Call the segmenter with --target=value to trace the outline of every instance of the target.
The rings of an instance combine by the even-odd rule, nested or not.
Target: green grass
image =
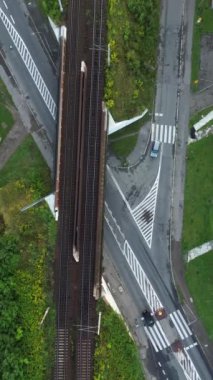
[[[121,160],[121,163],[125,164],[126,160],[126,157],[131,153],[135,146],[137,141],[138,136],[139,135],[135,134],[134,135],[122,138],[117,141],[111,141],[109,145],[109,148],[114,152],[116,152],[116,156]]]
[[[191,261],[187,266],[186,278],[189,288],[191,294],[193,298],[195,306],[197,310],[198,315],[203,322],[209,336],[213,341],[213,325],[212,321],[213,309],[213,279],[212,275],[213,261],[213,250]]]
[[[7,90],[7,89],[2,80],[0,80],[0,143],[4,140],[9,131],[12,127],[14,123],[14,120],[12,114],[8,108],[9,107],[13,105],[11,96],[10,95]]]
[[[213,33],[213,9],[210,8],[210,0],[196,0],[196,4],[194,24],[193,44],[192,51],[192,71],[191,78],[192,86],[192,90],[195,91],[198,89],[199,82],[197,82],[199,79],[200,62],[201,48],[201,37],[203,33]],[[202,21],[198,24],[197,21],[201,16]]]
[[[3,81],[0,78],[0,104],[4,104],[9,106],[12,105],[13,105],[12,98],[8,91],[7,90],[7,89]]]
[[[14,123],[14,121],[13,117],[11,113],[5,106],[0,103],[0,143],[4,140],[9,131],[12,127]]]
[[[135,345],[128,333],[122,319],[108,306],[101,301],[98,306],[98,310],[102,312],[101,326],[100,335],[97,339],[95,355],[95,369],[94,380],[143,380],[144,377],[138,353]]]
[[[189,124],[189,128],[194,127],[192,126],[198,122],[198,121],[202,119],[202,117],[207,115],[209,112],[213,111],[213,106],[211,106],[209,107],[204,109],[193,115],[190,120]],[[213,124],[213,120],[211,120],[203,127],[202,128],[202,129],[207,127]]]
[[[140,3],[135,0],[109,0],[108,5],[108,43],[110,44],[111,56],[110,68],[107,69],[106,81],[105,98],[108,106],[111,110],[115,120],[120,120],[134,116],[141,113],[143,109],[151,107],[154,94],[154,88],[156,73],[156,66],[157,44],[159,29],[159,2],[155,0],[151,0],[148,5],[144,0]]]
[[[45,164],[43,159],[31,136],[27,136],[22,144],[18,148],[14,154],[9,159],[4,167],[1,171],[0,180],[0,187],[4,186],[8,183],[12,182],[21,178],[25,181],[25,184],[29,186],[33,186],[37,191],[40,196],[44,196],[51,189],[50,172]]]
[[[184,215],[182,248],[183,246],[183,253],[212,239],[213,233],[213,207],[212,186],[213,180],[212,161],[213,139],[212,135],[188,146],[187,157],[187,166],[185,188]]]
[[[150,116],[148,112],[143,118],[144,119],[139,120],[128,126],[116,132],[109,136],[108,143],[109,141],[109,147],[112,151],[122,162],[126,162],[126,159],[128,156],[133,150],[136,144],[139,130],[141,129],[144,124],[150,120]]]

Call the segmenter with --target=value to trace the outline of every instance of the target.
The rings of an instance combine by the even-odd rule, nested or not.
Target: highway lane
[[[40,127],[44,127],[46,130],[51,143],[55,143],[56,133],[56,126],[55,121],[50,113],[35,84],[35,83],[25,65],[11,37],[1,18],[0,22],[1,44],[1,49],[6,63],[9,67],[21,92],[26,99]],[[27,15],[24,11],[24,5],[21,7],[11,0],[5,0],[4,2],[0,0],[0,7],[2,11],[8,18],[12,25],[18,32],[25,43],[29,51],[51,94],[56,104],[57,103],[58,83],[58,79],[46,54],[43,50],[37,37],[34,33],[29,22]]]

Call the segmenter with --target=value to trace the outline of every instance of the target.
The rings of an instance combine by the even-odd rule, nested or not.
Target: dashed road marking
[[[175,141],[176,127],[171,125],[158,124],[152,123],[152,128],[151,139],[152,141],[156,141],[156,140],[161,142],[164,143],[174,144]]]
[[[123,252],[124,245],[125,241],[125,237],[119,225],[113,215],[106,201],[105,202],[105,211],[104,216],[107,223],[116,241],[122,252]]]
[[[182,339],[184,339],[193,334],[189,327],[180,310],[175,310],[177,311],[172,312],[169,316],[173,323],[181,338]]]
[[[46,84],[43,79],[37,67],[34,62],[30,53],[23,40],[1,8],[0,9],[0,17],[8,32],[18,51],[34,82],[45,103],[51,114],[54,120],[56,119],[56,114],[57,110],[56,105],[48,89]]]

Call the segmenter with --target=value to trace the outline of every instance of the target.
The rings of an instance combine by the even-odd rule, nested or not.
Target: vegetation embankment
[[[191,73],[192,88],[195,92],[198,89],[199,83],[200,59],[201,53],[201,38],[202,34],[209,33],[213,33],[213,10],[210,5],[211,2],[208,0],[196,0],[196,4],[194,22],[193,46],[192,49],[192,75]]]
[[[27,137],[23,143],[12,156],[0,173],[0,269],[1,273],[0,280],[0,301],[1,305],[0,316],[0,379],[29,380],[50,380],[54,357],[54,338],[55,316],[52,293],[53,284],[52,273],[52,263],[54,254],[55,236],[55,222],[48,208],[44,203],[25,212],[20,212],[21,208],[49,192],[51,187],[49,170],[46,166],[31,137]],[[51,307],[44,322],[40,325],[43,316],[47,307]]]
[[[213,179],[212,164],[213,135],[189,145],[187,152],[187,165],[185,189],[184,214],[183,235],[183,250],[187,251],[212,239],[213,233],[213,211],[212,188]]]
[[[2,80],[0,80],[0,143],[2,142],[12,127],[14,123],[13,117],[10,108],[12,105],[12,100]]]
[[[213,340],[213,326],[212,322],[213,306],[213,282],[212,278],[213,258],[213,250],[204,255],[197,258],[191,261],[187,266],[186,278],[189,288],[191,294],[198,314],[204,325],[208,334],[209,338]]]
[[[189,127],[192,128],[194,124],[195,124],[199,121],[209,113],[212,111],[213,111],[213,106],[209,106],[211,107],[208,107],[198,112],[192,116],[189,123]],[[210,120],[206,125],[202,127],[203,129],[208,127],[212,125],[213,124],[213,120]]]
[[[45,14],[51,18],[56,24],[61,24],[62,20],[63,22],[64,14],[66,11],[68,3],[68,0],[61,0],[62,8],[63,6],[64,13],[60,11],[59,1],[57,0],[38,0],[39,5],[44,14]]]
[[[213,180],[212,163],[213,135],[212,135],[188,146],[187,157],[187,165],[185,189],[184,214],[183,233],[183,239],[182,244],[184,255],[189,250],[206,242],[212,240],[213,232],[213,210],[212,187]],[[209,252],[189,262],[186,266],[186,278],[189,289],[193,299],[199,316],[203,322],[210,338],[213,338],[212,312],[213,310],[213,285],[212,280],[213,252]]]
[[[106,76],[105,97],[106,103],[116,121],[129,118],[138,115],[146,108],[151,108],[154,94],[154,87],[156,76],[156,68],[157,46],[159,27],[159,1],[155,0],[148,1],[144,0],[139,1],[135,0],[109,0],[108,5],[108,43],[110,47],[110,66],[106,70]],[[125,141],[126,150],[119,151],[119,146],[125,142],[118,141],[113,143],[113,151],[119,156],[126,156],[133,148],[135,144],[137,136],[129,140],[127,137]],[[122,135],[129,135],[132,127],[122,130],[119,135],[113,133],[113,139]],[[137,126],[137,132],[143,123],[143,120]]]
[[[101,300],[98,305],[98,311],[102,312],[101,326],[100,335],[97,340],[95,355],[95,371],[94,380],[113,380],[117,379],[128,380],[143,380],[144,376],[139,358],[138,352],[134,343],[130,337],[127,331],[123,321],[112,309]]]

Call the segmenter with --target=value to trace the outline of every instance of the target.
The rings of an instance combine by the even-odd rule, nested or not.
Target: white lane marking
[[[167,141],[167,138],[168,128],[165,128],[164,137],[164,143],[168,142]]]
[[[112,179],[115,185],[121,196],[121,197],[125,203],[131,214],[131,209],[123,193],[122,192],[122,191],[119,186],[117,181],[114,176],[109,166],[107,165],[106,164],[107,168],[108,172],[109,172]]]
[[[160,128],[160,141],[163,141],[164,131],[164,125],[161,125]],[[165,128],[167,127],[166,125]]]
[[[198,345],[198,343],[196,342],[184,348],[187,350],[188,350]]]
[[[149,331],[147,327],[144,328],[144,329],[153,346],[156,352],[160,351],[159,350],[155,342],[155,340],[153,340],[152,336]]]
[[[189,327],[180,310],[177,310],[177,313],[182,322],[185,327],[185,328],[190,336],[191,334],[192,336],[192,332]]]
[[[164,332],[161,327],[159,322],[158,321],[151,327],[149,327],[145,326],[144,329],[154,348],[156,352],[158,352],[170,346],[170,344]]]
[[[175,142],[176,129],[173,125],[173,131],[172,144],[176,143]]]
[[[107,222],[108,226],[110,229],[115,239],[115,240],[119,247],[122,253],[123,253],[123,250],[121,246],[121,243],[118,241],[116,233],[115,233],[113,228],[110,223],[109,219],[105,216],[105,221]]]
[[[161,124],[161,125],[153,123],[152,122],[151,135],[151,141],[155,141],[156,140],[161,142],[164,143],[174,144],[175,140],[176,128],[175,126]]]
[[[192,333],[187,324],[187,323],[184,318],[180,311],[181,310],[177,310],[170,314],[169,316],[171,319],[181,338],[182,340],[190,335],[192,335]]]
[[[152,128],[151,135],[152,136],[151,140],[153,141],[154,140],[153,136],[154,137],[155,128],[153,123],[151,127]]]
[[[39,71],[33,60],[31,55],[23,40],[18,33],[3,11],[1,7],[0,8],[0,17],[2,20],[7,30],[19,53],[29,72],[31,76],[33,71],[32,69],[35,68],[36,72],[36,73],[35,77],[40,76],[42,81],[42,89],[45,90],[45,93],[50,93],[46,85],[46,84],[41,76]],[[54,101],[52,97],[51,97],[53,102],[54,102],[54,107],[49,108],[47,103],[45,102],[45,103],[53,118],[55,121],[56,115],[56,105]],[[34,81],[34,82],[44,101],[45,101],[45,99],[42,92],[41,91],[39,86],[38,88],[38,83]],[[23,48],[27,53],[28,54],[23,53]],[[24,59],[25,55],[27,57]]]
[[[159,132],[159,124],[156,124],[156,131],[155,138],[157,141],[157,139]]]
[[[10,17],[14,25],[15,25],[15,21],[12,15],[10,15]]]
[[[157,328],[155,324],[152,328],[152,332],[155,332],[156,333],[156,337],[158,340],[158,347],[162,350],[164,347],[165,343],[163,337],[161,337],[160,333]],[[154,337],[154,334],[153,335]]]
[[[153,287],[145,273],[142,268],[139,262],[129,244],[126,240],[124,244],[124,249],[123,253],[133,273],[138,284],[152,311],[154,312],[160,308],[162,308],[162,304]],[[135,269],[137,266],[137,270]]]
[[[3,0],[3,3],[6,9],[8,9],[8,7],[5,1]]]
[[[160,362],[159,361],[158,364],[161,368],[162,366]]]
[[[205,379],[201,379],[195,367],[193,362],[188,353],[187,350],[183,349],[185,350],[174,353],[187,378],[187,379],[198,380],[203,380]]]
[[[162,158],[162,152],[161,150],[161,155],[158,173],[154,183],[150,191],[149,192],[139,205],[135,207],[132,211],[130,211],[143,237],[149,248],[151,248],[154,222],[157,199],[158,190],[160,174]]]
[[[162,335],[165,343],[167,347],[171,345],[170,344],[163,330],[159,321],[158,321],[154,324],[158,326],[158,328]]]
[[[172,127],[173,126],[169,126],[169,130],[168,143],[171,143],[172,139],[171,141]]]
[[[162,372],[165,376],[166,372],[163,370],[162,371]]]
[[[163,113],[157,113],[156,111],[155,116],[158,117],[162,117],[163,115]]]

